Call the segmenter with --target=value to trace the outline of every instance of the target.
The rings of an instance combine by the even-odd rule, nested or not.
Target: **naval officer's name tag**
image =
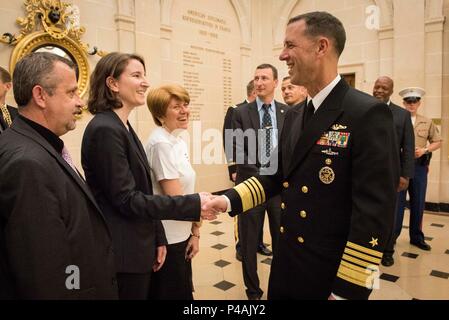
[[[350,136],[350,133],[348,132],[326,131],[328,132],[324,132],[320,139],[317,141],[317,145],[328,146],[332,147],[347,148]]]

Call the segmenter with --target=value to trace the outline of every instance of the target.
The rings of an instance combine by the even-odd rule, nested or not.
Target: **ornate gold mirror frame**
[[[10,64],[11,75],[16,64],[23,56],[36,51],[46,51],[58,54],[72,60],[77,66],[77,76],[80,95],[82,97],[86,94],[89,84],[90,71],[87,56],[97,54],[101,56],[105,53],[98,51],[96,47],[89,53],[89,46],[81,41],[81,37],[85,31],[84,27],[79,26],[79,11],[77,6],[57,0],[24,0],[24,6],[27,14],[25,18],[17,18],[16,22],[21,28],[20,34],[16,36],[9,33],[5,33],[1,36],[0,41],[14,47],[11,55]]]

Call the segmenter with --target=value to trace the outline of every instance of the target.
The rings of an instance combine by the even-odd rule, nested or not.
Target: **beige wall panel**
[[[395,13],[402,12],[408,12],[407,19],[394,19],[394,37],[395,41],[394,46],[395,61],[394,70],[394,76],[396,84],[397,92],[404,87],[413,86],[424,86],[425,47],[424,36],[424,2],[421,0],[411,0],[409,1],[395,0],[394,5]]]
[[[243,100],[241,85],[242,81],[240,72],[241,58],[241,42],[239,21],[234,9],[229,0],[214,1],[212,6],[209,0],[191,1],[175,0],[172,7],[171,20],[170,59],[163,62],[162,82],[176,82],[186,87],[191,96],[191,127],[194,121],[201,121],[202,133],[209,128],[214,128],[217,134],[216,149],[220,154],[221,164],[212,166],[204,163],[202,155],[204,146],[209,145],[202,140],[202,134],[191,134],[191,159],[202,162],[195,165],[200,188],[207,187],[199,181],[208,181],[207,185],[210,191],[218,191],[228,187],[227,179],[225,174],[227,170],[224,159],[221,138],[221,130],[224,116],[228,107]],[[199,149],[193,147],[199,145],[203,147]],[[199,139],[196,145],[192,142]]]
[[[376,38],[376,41],[367,42],[362,45],[362,54],[364,61],[371,62],[378,62],[379,60],[379,43]]]

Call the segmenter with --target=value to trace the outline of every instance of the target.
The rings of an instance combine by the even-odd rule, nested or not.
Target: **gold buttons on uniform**
[[[303,237],[298,237],[298,242],[302,244],[303,242],[304,244],[304,240],[305,241]]]
[[[306,218],[307,216],[307,215],[306,211],[302,210],[301,212],[300,210],[300,214],[301,218]]]
[[[307,186],[303,186],[301,189],[301,191],[305,194],[309,193],[308,192],[308,187]]]
[[[326,165],[328,165],[328,166],[332,164],[332,160],[328,158],[328,159],[325,160]]]
[[[285,182],[284,181],[283,186],[286,190],[289,186],[289,183],[288,182]]]
[[[280,228],[280,232],[283,233],[284,233],[284,227],[281,226]]]
[[[285,203],[281,203],[281,208],[283,211],[286,207]]]

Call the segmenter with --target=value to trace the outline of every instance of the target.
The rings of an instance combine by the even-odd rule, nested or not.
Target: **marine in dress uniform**
[[[408,188],[400,193],[395,228],[395,235],[397,239],[401,232],[406,198],[406,193],[409,192],[410,202],[410,218],[409,229],[410,243],[424,250],[428,251],[432,248],[425,242],[422,227],[422,222],[425,205],[425,201],[427,185],[427,178],[429,165],[432,152],[440,148],[442,139],[436,126],[431,119],[418,114],[417,111],[421,103],[421,99],[425,94],[424,89],[417,87],[408,87],[398,93],[403,99],[404,106],[411,112],[415,138],[415,168],[414,177],[410,181]]]

